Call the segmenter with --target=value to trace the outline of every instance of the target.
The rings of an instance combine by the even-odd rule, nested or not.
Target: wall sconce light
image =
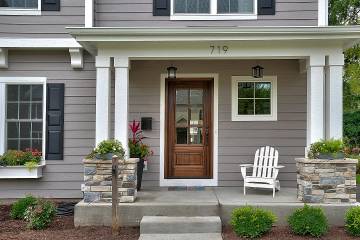
[[[263,78],[263,76],[264,68],[259,65],[258,65],[252,68],[252,76],[255,78]]]
[[[176,79],[176,76],[177,68],[173,66],[171,66],[167,68],[168,76],[169,79]]]

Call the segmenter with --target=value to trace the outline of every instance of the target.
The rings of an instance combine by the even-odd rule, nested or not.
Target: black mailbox
[[[141,120],[141,129],[144,130],[152,130],[152,117],[142,117]]]

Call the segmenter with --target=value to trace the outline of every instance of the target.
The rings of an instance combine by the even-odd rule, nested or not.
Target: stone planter
[[[112,161],[107,160],[89,159],[83,160],[84,166],[84,176],[85,186],[83,187],[84,195],[84,202],[88,203],[97,202],[111,202],[112,198]],[[119,201],[120,203],[129,202],[134,202],[136,198],[137,190],[137,165],[138,159],[134,158],[126,160],[119,160],[118,170],[119,168],[118,187]]]
[[[297,179],[298,199],[306,203],[336,203],[349,202],[351,203],[356,202],[356,165],[358,161],[353,159],[339,159],[335,160],[296,158],[297,174]]]
[[[27,167],[23,166],[13,166],[1,167],[0,165],[0,179],[37,179],[42,177],[42,170],[44,166],[45,165],[39,165],[32,169],[28,169]]]

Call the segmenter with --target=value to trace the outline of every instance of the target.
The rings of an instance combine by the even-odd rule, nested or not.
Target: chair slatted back
[[[255,177],[271,178],[273,177],[274,167],[278,165],[278,150],[272,147],[268,146],[264,147],[262,147],[256,151],[254,159],[254,164],[252,176]]]

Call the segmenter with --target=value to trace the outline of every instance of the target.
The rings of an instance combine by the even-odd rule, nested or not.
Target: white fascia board
[[[71,38],[0,38],[0,48],[82,48],[82,47],[75,39]]]

